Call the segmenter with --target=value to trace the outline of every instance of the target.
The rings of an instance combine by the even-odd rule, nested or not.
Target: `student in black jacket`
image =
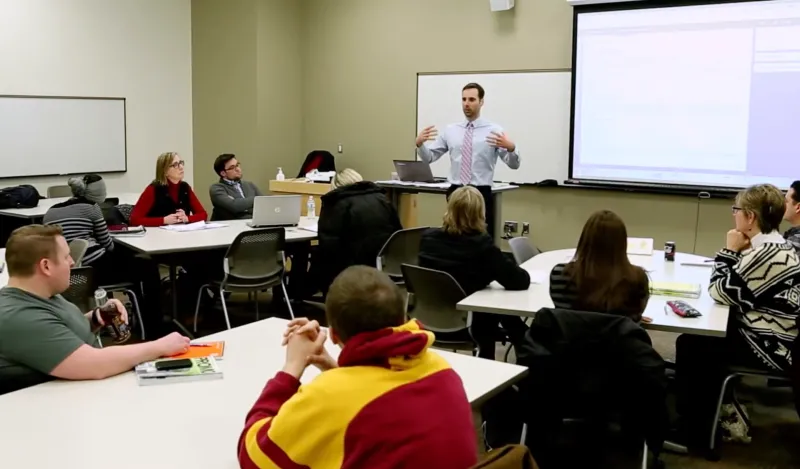
[[[419,266],[447,272],[457,281],[468,295],[487,287],[492,281],[496,281],[509,290],[528,290],[530,283],[529,274],[511,259],[503,254],[486,231],[485,204],[482,196],[478,190],[469,185],[456,190],[450,197],[442,228],[431,229],[424,234],[420,243]],[[521,343],[527,328],[520,317],[487,313],[473,313],[472,334],[480,348],[479,357],[495,359],[495,343],[498,338],[498,323],[508,333],[512,343]]]
[[[322,204],[318,226],[318,249],[313,258],[312,271],[317,280],[319,289],[325,293],[336,276],[349,266],[358,265],[376,266],[376,260],[380,250],[391,235],[402,228],[397,212],[380,187],[372,182],[364,181],[359,173],[351,169],[345,169],[336,174],[332,181],[332,190],[321,197]]]

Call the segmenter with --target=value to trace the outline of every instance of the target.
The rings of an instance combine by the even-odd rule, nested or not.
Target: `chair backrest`
[[[70,276],[70,286],[62,295],[65,299],[79,307],[82,313],[91,310],[94,306],[93,302],[95,287],[93,272],[92,268],[88,266],[86,267],[79,267],[71,269]]]
[[[89,244],[87,240],[81,239],[74,239],[69,243],[70,253],[74,263],[74,267],[81,267],[83,259],[88,248]]]
[[[47,197],[49,198],[68,197],[72,197],[72,191],[69,185],[58,185],[56,186],[51,186],[47,188]]]
[[[430,269],[408,264],[402,264],[401,269],[408,293],[414,293],[414,302],[413,317],[423,324],[425,328],[434,332],[455,332],[471,327],[472,317],[470,312],[457,310],[455,305],[467,296],[465,292],[454,278],[446,272]]]
[[[419,247],[422,234],[430,227],[416,227],[418,228],[401,229],[392,234],[381,249],[378,255],[377,262],[378,269],[391,276],[398,277],[402,276],[401,265],[406,264],[416,265],[418,263]]]
[[[530,243],[527,237],[515,237],[507,241],[517,264],[520,265],[531,258],[541,253],[541,251]]]
[[[227,251],[224,261],[224,268],[226,276],[225,282],[250,283],[255,285],[266,282],[282,274],[284,267],[283,253],[285,241],[285,228],[270,228],[245,231],[237,236]]]

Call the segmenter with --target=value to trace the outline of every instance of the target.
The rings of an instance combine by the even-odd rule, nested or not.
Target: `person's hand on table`
[[[286,346],[294,335],[305,335],[320,346],[316,349],[307,357],[306,366],[310,365],[314,365],[321,371],[326,371],[338,366],[337,362],[328,352],[324,345],[327,338],[327,332],[323,330],[316,320],[311,321],[306,318],[297,318],[289,322],[283,336],[282,345]],[[324,338],[320,339],[321,334]]]
[[[190,339],[176,332],[170,334],[159,339],[154,342],[159,351],[159,356],[166,357],[188,352],[190,345]]]
[[[643,323],[647,324],[652,323],[653,319],[647,316],[642,316],[640,322]]]
[[[176,213],[164,217],[163,220],[164,225],[172,225],[182,223],[180,216]]]
[[[736,252],[740,252],[750,246],[750,239],[743,233],[737,230],[733,229],[728,232],[726,238],[726,249]]]
[[[180,223],[188,223],[188,217],[184,211],[185,210],[180,209],[175,213],[178,217]]]
[[[417,147],[419,147],[427,141],[431,141],[435,139],[438,135],[438,130],[432,125],[424,128],[418,135],[415,142]]]
[[[505,132],[500,132],[492,131],[488,137],[486,138],[486,142],[492,146],[505,149],[513,152],[516,148],[514,143],[510,140]]]

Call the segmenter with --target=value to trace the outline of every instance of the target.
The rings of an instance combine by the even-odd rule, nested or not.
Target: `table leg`
[[[478,454],[480,456],[486,453],[487,449],[486,449],[483,431],[483,419],[481,410],[480,406],[478,407],[473,407],[472,410],[473,419],[477,441]]]
[[[178,319],[178,308],[177,275],[177,267],[173,259],[168,262],[169,275],[171,284],[170,292],[171,310],[171,321],[185,336],[194,339],[194,335],[189,330],[183,326]]]
[[[494,238],[496,245],[500,246],[501,244],[503,234],[502,201],[502,192],[493,192],[494,206],[492,220],[488,220],[494,228]]]

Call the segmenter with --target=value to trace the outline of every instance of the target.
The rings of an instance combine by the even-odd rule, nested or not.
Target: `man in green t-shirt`
[[[84,314],[60,295],[69,287],[70,270],[73,265],[68,245],[59,226],[30,225],[14,230],[6,244],[6,261],[9,277],[8,285],[0,291],[0,394],[43,382],[53,377],[74,380],[103,379],[129,370],[139,363],[188,350],[189,339],[176,333],[148,343],[100,348],[91,326],[103,324],[96,310]],[[127,322],[127,313],[120,301],[112,299],[123,316]]]

